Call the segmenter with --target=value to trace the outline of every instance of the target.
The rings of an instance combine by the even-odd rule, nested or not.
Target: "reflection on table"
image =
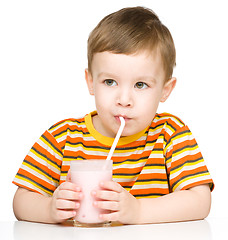
[[[181,240],[185,239],[186,240],[212,240],[210,226],[206,220],[201,221],[197,221],[177,223],[157,224],[135,225],[114,226],[103,228],[82,228],[74,227],[70,224],[60,225],[34,223],[19,221],[14,223],[14,240],[44,240],[48,239],[63,240],[73,239],[82,240],[99,240],[106,239],[110,240],[123,239],[139,240],[144,239],[148,239],[148,237],[151,239],[165,240],[170,239]]]

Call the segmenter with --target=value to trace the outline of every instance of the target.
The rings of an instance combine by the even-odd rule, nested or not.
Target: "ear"
[[[163,91],[162,96],[160,102],[164,102],[166,101],[173,90],[175,88],[177,80],[174,76],[173,78],[172,78],[167,82],[165,84],[163,88]]]
[[[86,70],[85,68],[85,81],[86,79],[88,89],[90,94],[93,95],[94,95],[93,86],[93,80],[92,75],[87,68]]]

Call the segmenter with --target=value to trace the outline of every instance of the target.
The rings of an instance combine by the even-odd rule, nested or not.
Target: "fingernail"
[[[75,208],[79,208],[80,204],[78,202],[75,204]]]
[[[96,196],[96,191],[94,190],[90,193],[94,196]]]

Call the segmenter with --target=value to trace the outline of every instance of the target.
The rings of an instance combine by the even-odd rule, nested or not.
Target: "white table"
[[[141,240],[145,239],[168,240],[209,240],[213,239],[217,240],[221,239],[228,240],[228,223],[227,219],[207,219],[207,220],[187,222],[177,223],[158,224],[136,225],[114,226],[103,228],[82,228],[74,227],[69,224],[67,225],[58,225],[34,223],[21,221],[9,222],[0,222],[0,239],[3,240],[66,240],[75,240],[119,240],[123,239],[128,240]]]

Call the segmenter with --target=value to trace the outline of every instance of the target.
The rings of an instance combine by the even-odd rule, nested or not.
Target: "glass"
[[[104,210],[93,206],[93,202],[97,200],[91,194],[92,190],[100,189],[99,184],[102,181],[112,181],[112,161],[100,160],[77,160],[75,161],[71,161],[70,165],[71,171],[71,181],[81,187],[84,196],[80,203],[80,207],[77,211],[76,216],[74,220],[74,226],[87,227],[96,227],[109,226],[111,222],[105,222],[99,218],[100,214],[109,212],[108,210]]]

